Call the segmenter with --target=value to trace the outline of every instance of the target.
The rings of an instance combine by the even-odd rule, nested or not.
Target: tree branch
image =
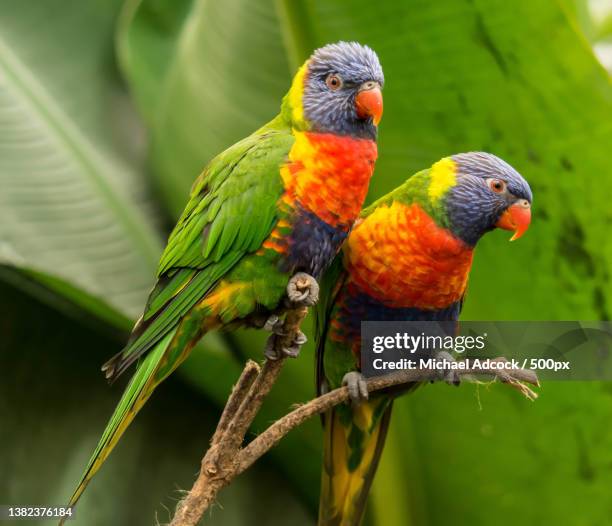
[[[287,434],[313,416],[323,413],[341,403],[346,403],[349,399],[348,387],[341,387],[320,396],[300,406],[278,420],[240,451],[239,461],[235,475],[239,475],[273,447]],[[475,375],[490,375],[518,390],[528,399],[533,400],[537,399],[537,394],[522,382],[526,382],[539,387],[537,375],[531,370],[520,369],[510,372],[495,369],[489,366],[482,369],[466,369],[459,372],[459,377],[469,377]],[[433,370],[413,369],[391,374],[381,377],[371,378],[366,381],[369,393],[408,383],[433,381],[440,378]],[[506,361],[503,357],[490,360],[490,364]]]
[[[218,492],[236,476],[239,454],[244,438],[265,398],[272,388],[282,368],[286,357],[282,356],[276,360],[266,359],[262,367],[251,360],[248,361],[226,404],[212,439],[211,444],[202,461],[199,475],[186,497],[178,503],[175,514],[169,526],[195,526],[213,502]],[[308,307],[297,307],[287,311],[280,336],[277,345],[281,348],[290,346],[298,334],[302,322],[308,312]]]
[[[211,441],[211,447],[218,445],[224,434],[229,426],[232,419],[237,412],[240,405],[246,396],[253,383],[261,371],[260,366],[252,360],[248,360],[236,385],[234,386],[222,413],[215,432]]]
[[[190,492],[179,504],[170,526],[196,526],[205,512],[214,501],[218,492],[273,447],[288,433],[313,416],[324,412],[341,403],[346,403],[349,399],[348,387],[341,387],[320,396],[300,406],[278,420],[245,447],[241,447],[247,431],[279,374],[284,358],[276,360],[266,360],[261,370],[255,362],[249,360],[229,398],[211,442],[211,446],[203,458],[200,473]],[[482,368],[461,369],[456,371],[461,379],[474,381],[476,376],[489,376],[516,389],[528,399],[535,400],[538,396],[526,383],[539,387],[537,375],[532,370],[499,368],[500,363],[508,361],[502,357],[482,362]],[[368,392],[370,393],[409,383],[440,380],[440,373],[430,369],[411,369],[367,380]],[[284,325],[285,343],[291,343],[307,312],[306,307],[287,312]]]

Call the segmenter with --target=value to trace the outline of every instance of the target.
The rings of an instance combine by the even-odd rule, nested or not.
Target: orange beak
[[[378,83],[370,81],[363,84],[360,88],[355,100],[357,115],[362,119],[372,118],[374,125],[378,126],[383,114],[383,102],[381,90]]]
[[[527,200],[522,199],[517,202],[506,209],[497,222],[495,226],[507,230],[514,231],[514,234],[510,240],[513,241],[520,238],[527,230],[530,224],[531,218],[531,205]]]

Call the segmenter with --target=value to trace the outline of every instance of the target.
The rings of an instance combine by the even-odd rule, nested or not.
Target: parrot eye
[[[498,193],[504,193],[506,190],[506,185],[505,181],[495,178],[490,178],[486,180],[489,187],[493,192]]]
[[[343,84],[341,77],[336,74],[331,74],[327,75],[326,82],[325,80],[327,86],[330,90],[335,91],[341,88]]]

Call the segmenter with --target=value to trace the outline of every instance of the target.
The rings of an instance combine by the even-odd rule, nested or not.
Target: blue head
[[[473,247],[483,234],[497,227],[514,231],[512,240],[517,239],[527,230],[531,217],[532,192],[526,180],[510,165],[496,156],[485,152],[471,152],[454,155],[449,159],[454,165],[454,184],[450,185],[444,197],[446,216],[451,231],[458,237]]]
[[[284,106],[288,107],[293,125],[299,128],[316,132],[355,136],[375,139],[378,123],[382,116],[382,96],[381,91],[384,81],[383,72],[376,53],[368,47],[354,42],[339,42],[334,44],[330,44],[316,50],[295,75],[292,86],[284,102]]]

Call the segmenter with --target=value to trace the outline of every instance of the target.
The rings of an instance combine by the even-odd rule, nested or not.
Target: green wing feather
[[[332,317],[332,311],[336,303],[336,299],[345,282],[348,275],[344,269],[342,252],[340,252],[333,261],[322,277],[320,289],[321,291],[318,303],[315,308],[315,331],[316,365],[316,381],[317,393],[320,395],[327,391],[331,387],[327,383],[324,368],[324,358],[326,347],[330,343],[327,339],[330,321]]]
[[[113,381],[141,356],[153,347],[200,300],[236,265],[244,255],[257,250],[270,234],[278,218],[277,201],[284,191],[278,168],[285,160],[294,139],[289,129],[272,129],[268,127],[241,141],[215,158],[194,184],[189,201],[170,237],[159,264],[158,281],[149,298],[144,314],[134,328],[127,346],[103,366],[107,378]]]
[[[204,313],[191,310],[245,255],[258,249],[270,234],[278,218],[277,202],[283,191],[279,170],[285,160],[295,138],[279,118],[216,157],[194,184],[189,201],[170,237],[159,264],[158,280],[149,297],[143,316],[136,324],[126,347],[102,367],[109,379],[114,380],[134,362],[140,362],[105,430],[70,501],[70,505],[74,505],[91,479],[99,469],[131,421],[155,389],[186,357],[201,334]]]

